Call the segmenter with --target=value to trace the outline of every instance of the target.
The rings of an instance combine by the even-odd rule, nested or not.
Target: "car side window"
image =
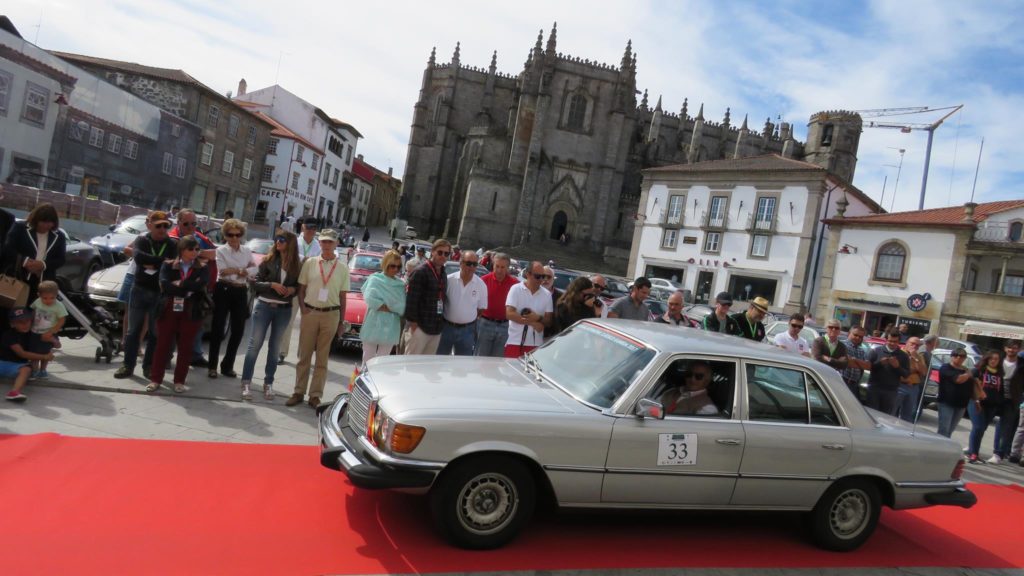
[[[693,358],[676,359],[664,370],[647,397],[662,404],[665,409],[666,417],[681,416],[688,417],[731,418],[734,403],[736,376],[736,366],[734,362]]]
[[[748,395],[749,419],[761,421],[825,425],[839,425],[840,421],[826,395],[817,382],[800,370],[771,366],[748,364],[746,368]]]

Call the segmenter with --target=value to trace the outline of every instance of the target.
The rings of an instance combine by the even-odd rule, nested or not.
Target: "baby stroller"
[[[99,363],[103,358],[109,365],[114,356],[121,352],[121,338],[122,328],[119,320],[101,306],[95,304],[87,293],[70,290],[69,285],[59,279],[60,290],[59,299],[67,309],[69,314],[58,336],[78,340],[89,334],[100,343],[95,352],[95,362]]]

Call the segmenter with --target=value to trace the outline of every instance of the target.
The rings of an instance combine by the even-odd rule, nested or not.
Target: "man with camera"
[[[553,311],[551,294],[541,285],[546,276],[543,264],[538,261],[532,261],[524,282],[511,286],[506,301],[506,314],[508,321],[508,337],[505,347],[505,358],[517,358],[542,344],[544,329],[552,323]]]

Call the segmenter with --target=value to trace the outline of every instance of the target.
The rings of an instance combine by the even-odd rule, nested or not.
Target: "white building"
[[[892,324],[906,323],[917,334],[935,333],[948,338],[976,337],[985,344],[984,338],[1024,337],[1024,199],[908,212],[855,217],[840,215],[826,221],[831,228],[817,311],[820,317],[837,317],[845,326],[862,325],[871,333]]]
[[[745,309],[744,302],[761,295],[770,301],[772,310],[790,312],[812,308],[817,289],[814,279],[820,276],[823,243],[828,240],[821,220],[835,214],[837,205],[847,203],[846,214],[865,215],[883,210],[861,191],[817,165],[772,155],[645,169],[628,271],[630,275],[674,279],[700,303],[713,302],[715,295],[725,290],[732,295],[737,310]]]
[[[345,192],[344,175],[350,173],[360,133],[351,125],[330,117],[322,110],[278,85],[248,92],[243,79],[239,84],[236,101],[257,104],[260,110],[296,135],[312,144],[320,156],[315,167],[317,173],[314,180],[312,208],[309,213],[331,222],[342,219],[343,209],[349,205],[350,199]]]
[[[257,222],[275,222],[286,216],[300,217],[313,214],[317,199],[316,194],[317,183],[324,154],[306,139],[293,132],[282,124],[261,111],[253,112],[272,124],[272,128],[262,172],[260,176],[261,183],[255,218]],[[246,103],[240,103],[247,108],[256,106]]]

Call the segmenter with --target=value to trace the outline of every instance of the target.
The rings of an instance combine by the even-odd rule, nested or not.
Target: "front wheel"
[[[499,547],[512,540],[529,520],[535,506],[536,486],[530,472],[524,464],[512,458],[497,456],[486,456],[468,460],[445,472],[431,492],[431,507],[437,527],[452,544],[466,549],[491,549]]]
[[[835,551],[850,551],[859,547],[871,536],[877,525],[880,514],[881,505],[879,491],[875,484],[866,479],[853,479],[838,482],[826,491],[812,511],[808,513],[807,522],[812,538],[817,545],[825,549]]]

